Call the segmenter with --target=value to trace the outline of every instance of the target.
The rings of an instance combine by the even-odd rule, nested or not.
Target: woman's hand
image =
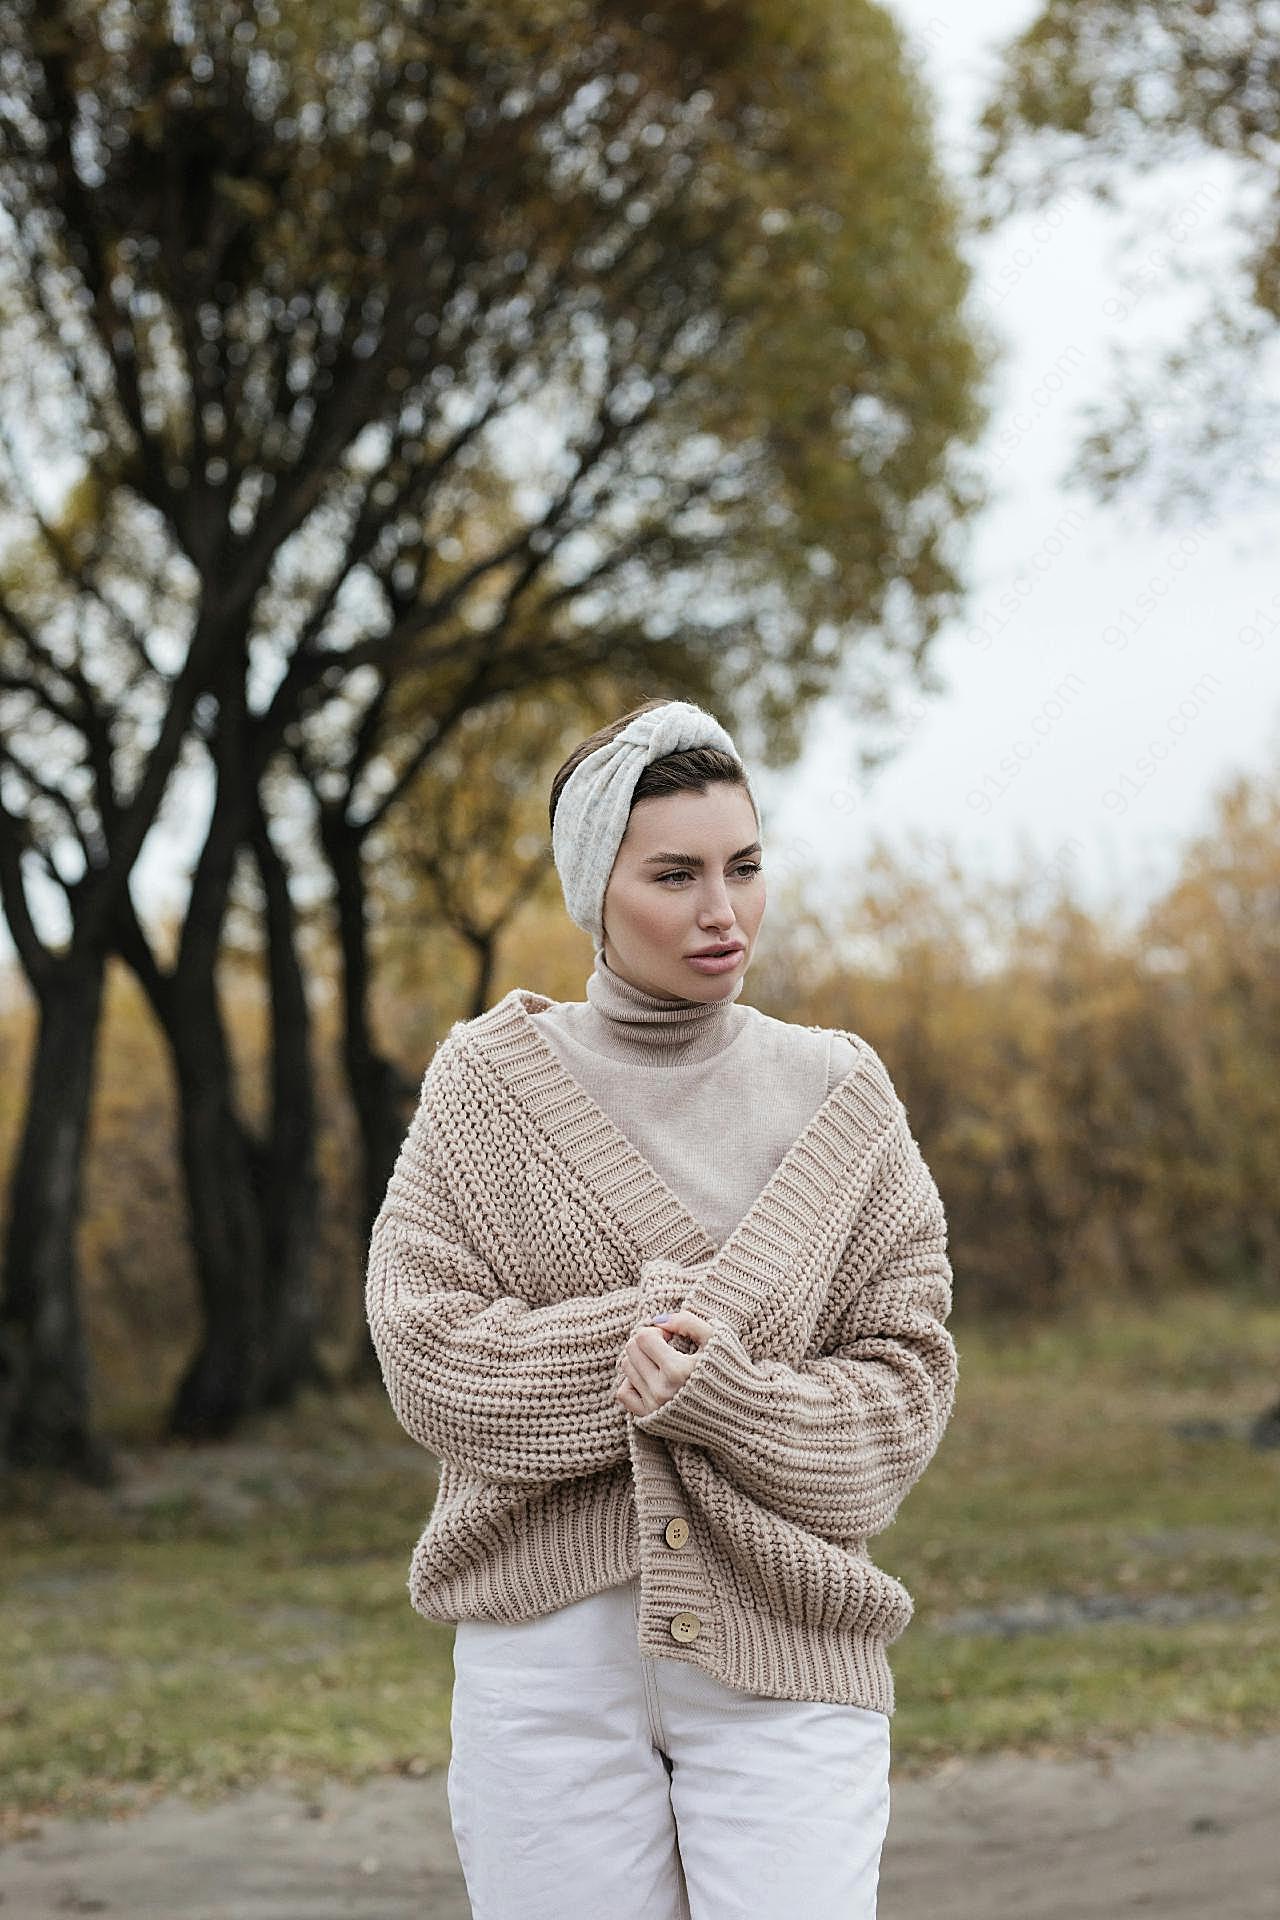
[[[670,1400],[689,1377],[712,1330],[709,1322],[683,1308],[663,1316],[663,1323],[639,1328],[631,1335],[620,1357],[621,1378],[613,1396],[632,1415],[646,1415]],[[696,1343],[698,1351],[688,1354],[673,1351],[668,1343],[671,1334],[685,1334]]]

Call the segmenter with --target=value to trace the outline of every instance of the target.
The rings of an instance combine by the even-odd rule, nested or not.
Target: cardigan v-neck
[[[583,1001],[558,1001],[529,1015],[571,1076],[604,1111],[718,1247],[744,1217],[791,1145],[856,1058],[844,1036],[771,1017],[750,1004],[734,1004],[744,981],[739,974],[731,995],[703,1001],[656,993],[616,973],[598,949]]]
[[[548,996],[517,986],[454,1037],[503,1082],[544,1141],[608,1206],[643,1258],[702,1268],[697,1298],[742,1327],[826,1233],[836,1201],[856,1199],[855,1181],[870,1179],[868,1149],[901,1108],[872,1049],[854,1032],[836,1028],[855,1050],[855,1066],[836,1085],[795,1140],[745,1215],[719,1247],[625,1134],[566,1068],[532,1015],[554,1005]]]

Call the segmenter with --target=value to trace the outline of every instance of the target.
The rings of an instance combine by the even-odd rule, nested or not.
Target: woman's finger
[[[657,1329],[641,1329],[631,1336],[624,1353],[630,1360],[641,1383],[652,1386],[660,1383],[666,1376],[666,1364],[668,1357],[668,1347]]]
[[[646,1390],[652,1391],[655,1379],[642,1373],[633,1356],[624,1353],[621,1364],[624,1377],[633,1390],[643,1395]]]
[[[658,1330],[664,1337],[676,1333],[688,1336],[700,1347],[710,1338],[713,1330],[711,1324],[702,1317],[682,1308],[660,1316],[661,1324],[654,1320]]]
[[[698,1359],[697,1352],[686,1356],[669,1350],[657,1376],[640,1382],[641,1388],[654,1403],[662,1404],[674,1397],[691,1373]]]

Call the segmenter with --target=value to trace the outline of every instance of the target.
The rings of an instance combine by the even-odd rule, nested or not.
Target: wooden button
[[[677,1517],[670,1520],[665,1528],[664,1537],[668,1545],[674,1548],[682,1548],[687,1544],[690,1532],[688,1522],[683,1518]]]
[[[673,1639],[683,1644],[689,1643],[696,1639],[700,1631],[701,1623],[699,1618],[694,1612],[682,1611],[674,1616],[670,1623],[670,1632]]]

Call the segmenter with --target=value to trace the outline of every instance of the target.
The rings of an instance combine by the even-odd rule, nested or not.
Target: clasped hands
[[[683,1308],[655,1318],[655,1323],[634,1330],[621,1353],[619,1367],[621,1375],[613,1396],[632,1415],[649,1414],[673,1398],[695,1368],[702,1347],[712,1334],[712,1326],[704,1319]],[[687,1354],[673,1350],[669,1344],[671,1335],[684,1334],[696,1343],[697,1351]]]

